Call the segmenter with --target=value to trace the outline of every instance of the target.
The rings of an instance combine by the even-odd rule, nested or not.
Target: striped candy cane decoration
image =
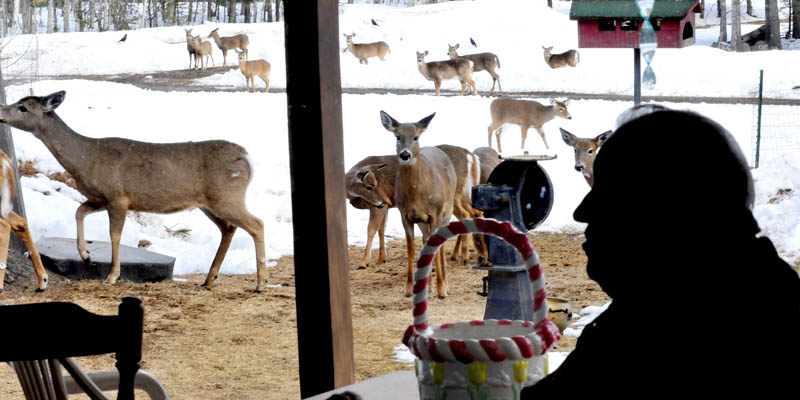
[[[484,218],[474,218],[453,222],[436,230],[422,249],[418,260],[413,291],[413,309],[414,323],[406,330],[403,341],[417,357],[441,362],[445,360],[467,363],[477,360],[482,361],[501,361],[507,359],[516,360],[544,354],[560,337],[557,327],[547,317],[545,281],[538,255],[532,247],[526,235],[507,222]],[[432,339],[428,324],[427,301],[433,257],[436,252],[446,240],[455,236],[469,233],[488,234],[501,238],[510,244],[521,254],[526,266],[533,293],[533,322],[522,321],[496,320],[461,322],[453,324],[446,324],[431,328],[438,330],[462,326],[466,324],[473,326],[508,326],[534,329],[527,335],[479,340]]]

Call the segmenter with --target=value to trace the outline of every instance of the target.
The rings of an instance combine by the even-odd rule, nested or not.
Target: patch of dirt
[[[146,305],[143,367],[157,376],[173,399],[298,399],[299,395],[293,257],[282,257],[270,271],[270,283],[279,283],[282,287],[268,289],[265,293],[254,295],[255,276],[221,276],[211,291],[200,287],[205,275],[180,276],[177,281],[142,284],[123,282],[110,286],[98,281],[72,281],[51,276],[50,286],[45,293],[35,293],[34,276],[21,277],[13,284],[8,284],[1,300],[11,304],[50,301],[74,302],[95,313],[115,314],[122,297],[139,295]],[[410,367],[393,360],[393,348],[400,343],[404,330],[412,321],[411,300],[403,296],[405,277],[405,241],[395,240],[387,243],[388,262],[359,270],[355,268],[363,255],[363,247],[351,246],[349,250],[354,342],[357,381]],[[586,277],[582,234],[531,234],[530,238],[540,254],[545,269],[549,295],[570,298],[574,311],[589,305],[603,305],[608,299],[596,284]],[[463,320],[482,319],[486,298],[478,296],[485,272],[449,262],[448,276],[450,292],[447,299],[431,298],[429,311],[431,324]],[[0,399],[23,398],[17,376],[6,363],[0,366]],[[88,371],[114,369],[113,355],[80,358],[81,365]],[[574,349],[575,338],[565,337],[558,344],[560,352]],[[448,256],[453,246],[452,240],[446,244]],[[377,251],[373,251],[373,261],[377,259]]]

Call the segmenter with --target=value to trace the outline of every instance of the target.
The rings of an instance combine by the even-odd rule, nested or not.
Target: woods
[[[218,1],[186,0],[182,1],[170,0],[0,0],[0,36],[23,34],[63,32],[111,31],[164,26],[191,25],[200,24],[204,21],[238,23],[250,23],[282,21],[283,0],[246,0],[234,1],[226,0]]]

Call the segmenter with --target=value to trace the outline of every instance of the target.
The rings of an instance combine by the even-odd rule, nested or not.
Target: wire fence
[[[759,82],[759,89],[754,95],[756,99],[753,109],[753,123],[752,145],[753,153],[751,159],[753,163],[752,167],[757,168],[765,163],[783,159],[785,157],[800,157],[800,113],[797,106],[785,105],[766,104],[762,101],[763,85],[763,70]],[[796,97],[800,87],[777,92],[773,90],[770,91],[770,97],[787,99]]]
[[[35,35],[21,35],[17,36],[8,36],[0,39],[0,69],[2,69],[2,75],[6,97],[8,99],[18,99],[31,94],[34,83],[39,80],[39,57],[40,51],[38,37]]]

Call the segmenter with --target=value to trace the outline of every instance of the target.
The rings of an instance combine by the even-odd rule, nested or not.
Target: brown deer
[[[192,69],[192,61],[195,60],[195,70],[196,68],[196,58],[195,53],[196,53],[193,42],[191,33],[192,29],[186,29],[184,28],[186,36],[187,48],[189,55],[189,69]]]
[[[212,50],[212,46],[210,42],[206,41],[201,41],[199,34],[198,36],[192,36],[192,44],[195,50],[195,70],[199,69],[198,68],[198,61],[202,66],[202,70],[206,70],[208,59],[210,56],[213,66],[214,64]]]
[[[240,34],[229,37],[221,37],[218,33],[218,27],[209,34],[208,38],[213,38],[216,44],[220,49],[222,51],[224,60],[223,66],[226,66],[227,54],[227,50],[239,48],[242,51],[246,51],[249,44],[249,40],[248,36],[244,34]]]
[[[414,278],[414,223],[418,224],[423,234],[424,243],[440,225],[448,223],[451,218],[457,180],[454,166],[445,152],[435,147],[420,147],[419,138],[429,125],[435,113],[415,123],[400,123],[381,110],[381,122],[385,128],[396,136],[396,153],[399,157],[398,170],[395,187],[395,201],[400,211],[407,244],[408,266],[405,296],[411,296],[413,292]],[[440,298],[447,297],[446,265],[443,252],[439,251],[434,257],[437,281],[437,291]]]
[[[353,38],[357,35],[353,33],[350,35],[344,34],[347,42],[347,46],[346,51],[348,51],[359,60],[359,64],[368,64],[368,57],[377,57],[384,62],[386,54],[390,52],[390,46],[385,42],[381,41],[369,43],[365,43],[357,44],[353,42]]]
[[[41,292],[46,289],[48,282],[48,275],[44,268],[25,219],[13,211],[13,204],[16,193],[14,170],[11,160],[6,153],[0,150],[0,293],[4,292],[4,279],[6,273],[10,236],[12,232],[23,242],[29,253],[37,278],[37,287],[36,292]]]
[[[470,218],[482,216],[482,212],[472,207],[471,195],[473,186],[479,184],[480,178],[480,161],[478,157],[466,149],[457,146],[449,145],[438,145],[436,147],[444,151],[450,159],[454,167],[456,174],[456,182],[455,193],[453,201],[453,214],[459,219]],[[456,243],[450,260],[460,263],[465,262],[470,258],[467,251],[467,237],[464,235],[459,235],[456,239]],[[476,245],[476,249],[480,252],[483,250]]]
[[[420,72],[426,79],[434,82],[436,95],[439,95],[441,84],[443,80],[457,77],[462,85],[461,95],[464,95],[467,90],[471,87],[474,95],[477,95],[476,87],[472,78],[473,62],[469,60],[461,58],[441,61],[425,62],[424,57],[428,55],[428,50],[423,53],[416,52],[418,68]]]
[[[487,52],[475,54],[462,55],[458,55],[457,50],[459,48],[459,44],[452,46],[448,44],[448,53],[451,59],[464,58],[473,62],[473,72],[486,71],[490,74],[493,80],[493,85],[490,94],[494,94],[495,83],[498,88],[498,94],[502,92],[499,80],[499,75],[496,71],[496,68],[500,68],[500,64],[498,56],[493,53]]]
[[[544,59],[547,64],[553,69],[559,68],[563,67],[567,65],[574,67],[579,63],[580,59],[579,53],[575,50],[569,50],[563,53],[557,54],[551,54],[552,47],[543,47],[544,53]]]
[[[261,78],[265,83],[265,92],[268,92],[269,88],[269,75],[271,68],[270,63],[262,59],[247,61],[247,51],[242,51],[236,50],[237,54],[241,73],[245,76],[247,90],[253,92],[255,91],[255,83],[254,79],[256,75]]]
[[[581,173],[591,188],[593,184],[593,163],[599,149],[612,133],[611,129],[593,138],[579,138],[571,133],[560,127],[561,137],[566,144],[574,148],[575,156],[575,170]]]
[[[29,96],[0,109],[0,122],[21,130],[31,132],[40,139],[76,182],[78,191],[88,199],[78,207],[76,214],[77,232],[77,248],[81,257],[86,260],[90,257],[84,236],[84,217],[91,213],[107,209],[109,215],[112,252],[112,265],[106,283],[114,284],[120,275],[119,246],[127,210],[161,213],[170,213],[197,207],[216,224],[222,235],[220,245],[203,286],[210,287],[217,277],[220,267],[237,227],[241,227],[251,235],[255,243],[257,271],[256,293],[262,291],[265,287],[267,277],[263,222],[247,211],[245,195],[253,174],[253,166],[247,151],[239,145],[221,140],[175,143],[149,143],[120,138],[92,138],[83,136],[72,130],[54,111],[65,99],[64,90],[43,97]]]
[[[479,147],[472,152],[480,159],[480,177],[479,184],[487,184],[489,176],[497,165],[502,162],[502,159],[498,153],[491,147]]]
[[[379,256],[376,264],[382,264],[387,259],[385,249],[384,233],[389,209],[396,207],[395,198],[395,186],[398,167],[398,159],[397,155],[385,156],[371,156],[364,159],[352,167],[345,175],[345,180],[347,191],[347,198],[356,209],[369,209],[368,235],[364,257],[358,268],[365,268],[370,265],[371,257],[372,240],[377,230],[379,237]]]
[[[492,133],[496,131],[497,146],[498,152],[502,152],[500,140],[502,130],[498,130],[505,123],[515,124],[520,126],[522,135],[521,148],[524,148],[528,128],[532,126],[538,131],[547,149],[549,149],[542,126],[554,118],[559,117],[567,119],[572,119],[567,109],[570,100],[558,101],[552,98],[550,99],[551,105],[547,106],[541,104],[535,101],[506,98],[498,98],[493,101],[490,106],[491,117],[492,121],[488,128],[488,135],[489,147],[491,147],[492,139]]]

